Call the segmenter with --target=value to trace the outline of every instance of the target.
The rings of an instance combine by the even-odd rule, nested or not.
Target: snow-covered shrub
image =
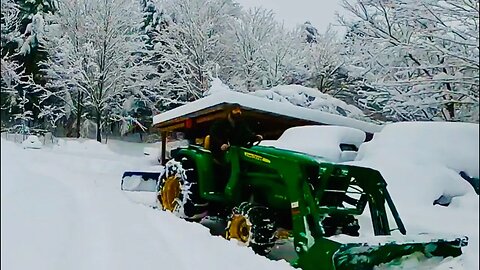
[[[26,140],[22,142],[22,144],[23,148],[36,149],[41,149],[43,145],[38,137],[38,136],[33,135],[29,135]]]

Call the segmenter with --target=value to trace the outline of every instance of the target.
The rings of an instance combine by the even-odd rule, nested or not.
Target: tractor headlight
[[[343,177],[343,176],[347,176],[348,174],[348,169],[346,168],[342,168],[338,167],[333,170],[333,175]]]
[[[333,175],[340,176],[347,176],[349,171],[348,168],[335,167],[333,170]],[[319,170],[319,176],[323,175],[327,170],[327,167],[320,167]]]

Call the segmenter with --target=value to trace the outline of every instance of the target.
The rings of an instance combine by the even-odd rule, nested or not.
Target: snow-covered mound
[[[22,144],[24,148],[36,149],[40,149],[44,146],[43,145],[38,136],[34,135],[29,135],[26,140],[23,141]]]
[[[378,159],[379,156],[392,155],[401,158],[409,158],[418,161],[440,164],[457,172],[466,171],[470,176],[479,177],[479,125],[470,123],[446,122],[403,122],[386,125],[381,132],[375,135],[374,140],[368,143],[363,145],[359,152],[358,160],[363,160]]]
[[[56,148],[60,148],[65,151],[72,152],[86,152],[84,153],[93,152],[104,152],[109,151],[107,145],[94,140],[86,139],[59,139],[58,144],[57,142]]]
[[[308,154],[325,158],[330,161],[337,162],[349,161],[354,160],[357,153],[356,151],[342,151],[340,144],[346,144],[353,145],[358,149],[365,139],[365,132],[354,128],[334,126],[302,126],[288,129],[276,140],[266,140],[261,142],[261,145],[270,146],[283,149],[306,153]]]
[[[460,261],[461,269],[478,269],[479,265],[478,254],[479,235],[478,231],[479,221],[479,198],[470,184],[460,176],[460,172],[464,172],[471,177],[479,177],[479,125],[467,123],[423,122],[405,122],[386,125],[380,133],[375,134],[373,140],[361,145],[356,160],[350,164],[369,167],[379,170],[387,182],[389,191],[406,226],[408,235],[427,232],[434,233],[443,233],[469,236],[470,241],[469,246],[464,249],[466,256],[454,259]],[[451,203],[446,207],[433,203],[443,195],[451,199]]]
[[[360,109],[352,105],[350,105],[342,101],[327,94],[322,93],[317,89],[306,87],[299,85],[280,85],[267,90],[258,90],[250,94],[252,94],[261,97],[267,98],[275,101],[291,103],[291,104],[312,109],[317,109],[326,112],[339,115],[357,118],[361,118],[365,116]]]
[[[58,140],[57,144],[52,146],[54,151],[78,156],[85,157],[89,156],[93,154],[98,158],[110,159],[114,158],[117,154],[111,151],[107,145],[99,142],[95,140],[87,139],[62,138]]]

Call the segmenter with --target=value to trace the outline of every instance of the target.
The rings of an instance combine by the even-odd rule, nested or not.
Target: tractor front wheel
[[[232,213],[228,219],[228,223],[226,229],[226,240],[235,239],[252,248],[257,254],[264,255],[268,254],[275,244],[276,239],[275,234],[276,229],[274,220],[271,216],[269,209],[266,207],[253,204],[244,201],[243,203],[233,209]]]

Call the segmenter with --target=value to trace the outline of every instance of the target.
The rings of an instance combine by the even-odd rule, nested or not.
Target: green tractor
[[[375,266],[418,252],[431,256],[454,257],[462,254],[461,248],[467,245],[467,238],[462,236],[449,239],[437,239],[423,235],[421,239],[406,240],[390,234],[396,229],[405,236],[406,229],[386,188],[387,184],[380,173],[373,169],[334,163],[320,157],[299,152],[254,144],[247,147],[231,146],[225,154],[226,164],[218,164],[208,150],[208,135],[201,145],[192,145],[175,149],[170,152],[171,159],[165,165],[163,172],[124,172],[122,183],[130,179],[155,180],[158,208],[175,213],[178,217],[191,221],[199,221],[207,216],[218,216],[227,220],[224,235],[225,239],[235,239],[262,255],[267,255],[278,242],[291,240],[297,257],[289,262],[295,267],[305,270],[371,269]],[[375,244],[360,240],[358,218],[368,206],[375,236]],[[339,235],[347,235],[348,243],[334,240],[340,239]]]

